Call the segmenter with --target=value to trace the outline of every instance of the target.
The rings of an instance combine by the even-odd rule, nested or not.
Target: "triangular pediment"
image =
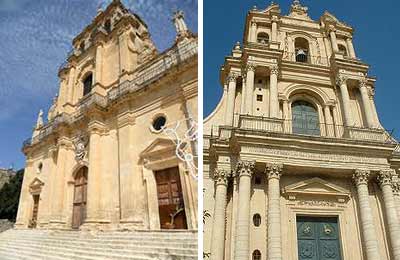
[[[275,13],[279,14],[281,11],[279,5],[275,3],[271,3],[267,8],[262,11],[262,13]]]
[[[155,154],[159,154],[171,151],[174,151],[176,146],[174,142],[172,140],[164,138],[157,138],[140,153],[140,157],[142,158],[150,156]]]
[[[29,186],[32,187],[42,186],[44,185],[44,181],[43,183],[39,178],[35,178],[31,183]]]
[[[344,197],[342,196],[349,197],[349,191],[339,186],[317,177],[314,178],[310,179],[293,184],[286,186],[283,191],[286,194],[290,196],[303,195],[316,195],[335,196]]]
[[[334,15],[327,11],[325,11],[321,18],[324,22],[325,23],[336,24],[342,27],[349,27],[348,25],[343,22],[339,21]]]
[[[42,187],[44,184],[44,182],[40,180],[40,179],[36,177],[31,183],[30,182],[29,189],[31,194],[40,194],[42,189]]]

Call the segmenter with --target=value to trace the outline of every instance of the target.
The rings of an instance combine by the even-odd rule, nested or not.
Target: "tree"
[[[11,221],[15,222],[18,208],[19,200],[24,173],[24,169],[20,169],[15,175],[10,178],[9,182],[4,185],[0,191],[0,219],[7,219]]]

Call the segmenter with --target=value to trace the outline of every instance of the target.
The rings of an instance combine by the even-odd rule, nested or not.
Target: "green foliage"
[[[11,177],[8,183],[5,184],[0,191],[0,219],[7,219],[14,222],[16,218],[17,214],[18,207],[20,194],[24,173],[24,169],[17,171],[16,175]]]

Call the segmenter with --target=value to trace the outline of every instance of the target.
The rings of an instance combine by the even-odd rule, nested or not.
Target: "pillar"
[[[269,98],[270,104],[270,117],[273,118],[278,118],[279,112],[278,90],[278,76],[279,70],[277,65],[275,65],[271,67],[270,74],[270,94]]]
[[[329,58],[332,54],[332,48],[327,35],[325,35],[324,38],[324,43],[326,51],[327,57]]]
[[[330,26],[329,31],[330,29],[330,36],[332,45],[332,49],[334,53],[338,53],[339,52],[337,40],[335,31],[337,30],[333,27],[335,26]]]
[[[228,177],[229,173],[225,170],[221,170],[217,169],[214,174],[215,186],[216,191],[215,192],[214,219],[213,217],[212,239],[211,237],[212,244],[211,247],[211,260],[219,260],[224,259],[225,243],[225,227],[226,209],[227,197]]]
[[[252,115],[253,115],[253,105],[254,95],[253,97],[254,91],[255,69],[256,68],[254,64],[248,63],[246,67],[247,72],[246,79],[246,93],[245,102],[246,106],[245,110],[245,114]]]
[[[236,92],[236,83],[237,75],[231,72],[227,78],[228,84],[228,90],[227,94],[228,94],[227,102],[227,106],[225,120],[226,125],[232,126],[233,125],[234,111],[235,100]]]
[[[348,50],[349,54],[350,57],[354,59],[356,58],[356,56],[354,48],[352,41],[352,38],[350,37],[349,36],[346,40]]]
[[[346,80],[347,82],[347,78],[342,75],[339,75],[337,80],[337,84],[339,85],[341,93],[342,101],[343,112],[344,120],[344,125],[348,127],[353,125],[353,121],[351,112],[350,103],[350,99],[349,95]]]
[[[74,82],[75,78],[75,67],[71,67],[69,71],[68,80],[68,91],[67,89],[68,94],[67,98],[67,102],[72,104],[73,103],[74,91],[75,86]]]
[[[370,172],[366,170],[357,169],[353,175],[353,179],[355,183],[357,190],[361,222],[361,226],[364,242],[366,252],[367,260],[381,259],[378,248],[377,236],[375,230],[374,221],[369,201],[368,179]]]
[[[250,42],[255,43],[257,42],[257,24],[255,22],[251,22],[250,31]]]
[[[396,208],[392,187],[392,172],[395,170],[389,169],[387,170],[381,170],[378,175],[378,181],[380,186],[382,190],[383,198],[385,209],[389,232],[389,236],[391,241],[391,249],[393,254],[394,260],[400,260],[400,230],[399,221]]]
[[[371,108],[371,104],[368,92],[367,85],[367,79],[363,78],[360,82],[359,88],[360,90],[362,100],[366,122],[366,126],[369,128],[371,128],[375,127],[374,124],[374,116]]]
[[[250,207],[251,185],[251,179],[255,163],[256,162],[239,161],[237,165],[237,173],[239,180],[238,212],[236,226],[235,256],[234,260],[249,260],[249,239],[250,217]]]
[[[278,18],[277,17],[273,17],[272,22],[272,30],[271,41],[273,42],[277,42],[277,38],[278,34],[277,25]]]
[[[268,224],[267,231],[268,235],[267,239],[268,249],[267,256],[268,254],[268,260],[282,260],[281,230],[280,198],[280,178],[282,170],[282,164],[268,164],[266,167],[266,173],[268,181],[268,211],[267,218]]]
[[[103,58],[103,46],[104,45],[100,44],[97,46],[96,53],[95,70],[95,75],[94,80],[95,78],[95,84],[101,84],[102,82],[102,76]]]
[[[284,120],[284,133],[290,133],[290,126],[289,121],[290,123],[289,106],[288,101],[289,100],[285,99],[283,101],[283,115],[282,119]]]
[[[335,135],[333,121],[331,113],[331,110],[329,105],[325,105],[324,109],[324,113],[326,126],[326,136],[330,137],[334,137]]]
[[[246,88],[247,74],[243,73],[242,76],[242,83],[241,100],[241,107],[240,112],[241,114],[245,114],[246,112],[246,93],[247,89]]]
[[[332,110],[333,118],[334,129],[335,133],[334,132],[335,137],[341,137],[343,132],[343,126],[340,126],[339,120],[339,116],[338,112],[337,107],[338,106],[334,105]]]

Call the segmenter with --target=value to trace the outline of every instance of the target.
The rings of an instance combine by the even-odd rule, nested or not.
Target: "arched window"
[[[320,135],[319,118],[317,109],[313,105],[308,102],[304,101],[297,101],[292,104],[292,117],[293,123],[292,132],[295,134],[316,135]]]
[[[258,34],[257,37],[257,43],[264,44],[268,44],[269,40],[269,35],[266,33],[262,32]]]
[[[254,250],[252,254],[252,260],[261,260],[261,252],[258,250]]]
[[[340,53],[345,56],[347,56],[347,50],[345,46],[341,44],[338,44],[338,48]]]
[[[107,20],[104,25],[104,27],[107,33],[110,33],[111,31],[111,21],[109,20]]]
[[[302,62],[307,63],[310,61],[309,56],[310,56],[309,49],[309,44],[307,40],[303,38],[300,37],[295,39],[295,52],[296,62]]]
[[[83,81],[83,96],[84,96],[90,93],[92,89],[93,81],[93,75],[90,73],[88,76],[87,75]]]
[[[259,227],[261,224],[261,218],[260,214],[257,213],[253,215],[253,222],[254,226]]]

